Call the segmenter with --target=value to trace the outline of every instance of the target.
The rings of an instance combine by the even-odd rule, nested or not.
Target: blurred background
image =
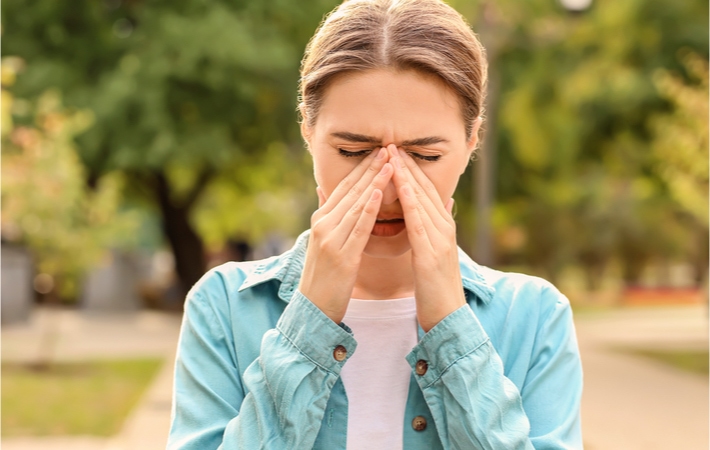
[[[4,0],[2,4],[2,441],[7,448],[163,448],[169,417],[172,361],[185,293],[207,269],[225,261],[261,258],[283,252],[306,227],[317,202],[310,158],[299,135],[296,112],[298,69],[304,47],[324,15],[339,2],[331,0],[110,0],[96,1]],[[708,449],[708,2],[699,0],[451,0],[484,42],[490,64],[485,136],[480,153],[461,179],[456,199],[459,245],[479,263],[541,276],[558,285],[573,303],[585,370],[584,429],[587,449]]]

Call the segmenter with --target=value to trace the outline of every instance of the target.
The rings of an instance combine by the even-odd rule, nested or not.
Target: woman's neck
[[[414,283],[413,270],[411,264],[411,250],[395,258],[376,258],[363,254],[352,295],[353,299],[378,300],[413,297],[414,293]]]

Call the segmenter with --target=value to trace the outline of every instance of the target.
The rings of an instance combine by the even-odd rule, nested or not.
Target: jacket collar
[[[303,267],[310,229],[300,235],[291,249],[279,256],[260,261],[257,266],[246,278],[239,289],[241,291],[269,281],[276,280],[280,282],[278,293],[279,298],[288,303],[298,286]],[[459,261],[463,286],[468,301],[475,299],[485,304],[490,303],[496,291],[484,277],[484,268],[476,263],[459,248]]]

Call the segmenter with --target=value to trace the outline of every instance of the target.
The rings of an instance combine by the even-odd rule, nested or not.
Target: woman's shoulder
[[[280,274],[285,262],[288,263],[290,251],[283,254],[259,260],[234,262],[233,260],[209,269],[190,290],[187,296],[187,301],[237,301],[242,294],[240,294],[245,288],[275,280],[281,281]]]
[[[534,311],[545,315],[556,308],[569,308],[569,301],[566,296],[559,291],[556,286],[544,278],[519,272],[500,270],[478,264],[469,258],[464,258],[462,264],[462,276],[467,276],[476,280],[476,284],[480,286],[478,291],[482,291],[489,297],[484,303],[493,308],[514,309],[525,314]]]
[[[486,279],[495,287],[496,291],[503,291],[500,293],[505,293],[509,292],[518,294],[535,295],[553,298],[555,301],[560,300],[560,296],[564,297],[553,283],[541,277],[525,273],[495,269],[487,267],[482,267],[482,271]]]
[[[505,308],[509,313],[530,319],[536,318],[538,322],[545,322],[554,316],[571,314],[571,307],[568,298],[551,282],[541,277],[517,272],[511,272],[487,268],[483,268],[485,276],[495,290],[494,301]]]

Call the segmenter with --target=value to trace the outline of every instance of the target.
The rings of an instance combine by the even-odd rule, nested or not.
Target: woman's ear
[[[467,147],[468,159],[470,159],[477,146],[479,139],[478,140],[479,135],[479,131],[482,123],[482,119],[479,115],[474,121],[471,130],[471,135],[467,143]]]

